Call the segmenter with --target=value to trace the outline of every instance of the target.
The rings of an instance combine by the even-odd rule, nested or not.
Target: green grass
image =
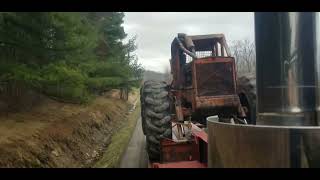
[[[120,162],[123,154],[125,152],[127,145],[128,147],[129,142],[134,130],[138,119],[140,115],[140,103],[138,100],[136,108],[128,117],[127,120],[123,122],[120,129],[116,132],[114,134],[112,137],[111,142],[107,148],[107,149],[103,156],[94,166],[96,168],[116,168],[120,166]]]

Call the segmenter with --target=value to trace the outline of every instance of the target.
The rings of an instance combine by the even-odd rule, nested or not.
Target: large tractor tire
[[[146,81],[141,89],[141,107],[142,123],[142,127],[146,136],[146,143],[148,156],[150,161],[160,161],[160,142],[161,138],[172,138],[172,131],[170,111],[170,101],[168,93],[168,85],[164,82],[150,81]]]
[[[242,107],[245,107],[246,116],[246,120],[248,124],[256,124],[256,79],[255,75],[248,75],[246,76],[242,76],[238,78],[237,85],[237,93],[240,99],[240,100]]]
[[[143,88],[144,87],[143,85],[140,89],[140,95],[141,111],[141,116],[142,126],[143,134],[146,135],[145,124],[145,113],[144,115],[145,111],[144,99]]]

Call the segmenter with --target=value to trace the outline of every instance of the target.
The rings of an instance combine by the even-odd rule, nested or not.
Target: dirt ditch
[[[78,105],[61,103],[48,99],[42,103],[44,104],[28,112],[17,114],[10,114],[0,118],[0,167],[92,167],[102,156],[111,142],[112,137],[123,125],[128,118],[131,109],[138,96],[138,92],[131,93],[128,102],[119,99],[117,91],[113,91],[103,96],[99,97],[89,105]]]

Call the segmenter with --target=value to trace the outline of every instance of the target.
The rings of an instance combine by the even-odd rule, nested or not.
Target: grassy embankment
[[[111,143],[109,144],[107,149],[100,160],[94,165],[94,167],[99,168],[116,168],[120,166],[121,159],[123,154],[124,153],[132,135],[136,125],[138,119],[140,115],[140,105],[139,98],[138,96],[136,104],[136,108],[129,114],[127,120],[122,122],[121,126],[118,131],[119,132],[115,132],[113,136],[112,135]]]

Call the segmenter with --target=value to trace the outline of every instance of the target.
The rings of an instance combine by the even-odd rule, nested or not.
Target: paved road
[[[120,164],[120,168],[147,168],[148,164],[147,155],[145,148],[146,144],[145,141],[145,137],[142,131],[141,120],[141,118],[138,119],[135,129],[128,146]]]

